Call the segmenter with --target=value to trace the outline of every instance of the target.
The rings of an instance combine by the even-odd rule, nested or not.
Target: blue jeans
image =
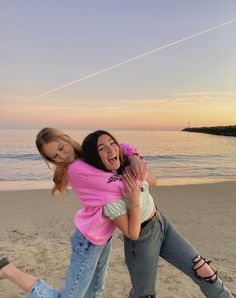
[[[132,285],[129,295],[130,298],[139,298],[149,296],[156,297],[156,293],[155,288],[159,256],[180,270],[191,278],[200,288],[202,292],[206,297],[215,298],[233,298],[232,294],[225,287],[219,277],[212,283],[196,276],[193,268],[194,264],[193,261],[196,256],[200,255],[184,238],[181,234],[176,231],[163,215],[158,212],[158,216],[153,218],[141,231],[138,239],[134,241],[124,237],[125,260],[130,274]]]
[[[76,230],[71,240],[72,252],[71,260],[63,287],[59,292],[49,285],[40,279],[37,280],[26,297],[33,298],[89,298],[100,297],[101,294],[104,288],[106,274],[111,244],[111,239],[104,245],[95,245],[90,242],[81,234],[79,230]]]

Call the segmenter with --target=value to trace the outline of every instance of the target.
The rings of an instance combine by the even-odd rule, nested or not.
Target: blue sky
[[[167,48],[68,87],[37,98],[38,95],[88,75],[202,31],[224,23],[236,19],[236,1],[202,1],[181,0],[177,1],[67,1],[14,1],[1,1],[0,20],[0,34],[1,38],[0,53],[0,103],[1,111],[0,128],[38,128],[49,125],[61,128],[95,129],[99,128],[112,129],[178,129],[186,126],[189,121],[195,126],[236,124],[236,22]]]

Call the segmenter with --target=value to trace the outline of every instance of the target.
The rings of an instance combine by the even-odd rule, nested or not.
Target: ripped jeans
[[[194,261],[199,254],[184,238],[181,234],[177,232],[163,215],[157,212],[157,214],[146,226],[141,229],[140,235],[137,240],[131,240],[124,236],[124,243],[125,259],[131,279],[132,287],[129,294],[130,298],[156,297],[156,293],[155,288],[159,256],[180,270],[192,279],[200,288],[202,292],[206,297],[215,298],[233,298],[232,295],[220,279],[215,271],[211,279],[207,280],[198,276],[199,274],[195,268],[199,268],[198,264],[196,265]]]

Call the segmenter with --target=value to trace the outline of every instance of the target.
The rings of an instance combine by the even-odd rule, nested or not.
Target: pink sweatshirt
[[[91,242],[97,245],[104,245],[112,235],[115,229],[114,223],[107,217],[103,213],[103,206],[116,200],[122,197],[120,189],[123,187],[121,176],[109,172],[105,172],[94,167],[80,160],[77,160],[68,166],[68,178],[72,189],[80,200],[83,206],[84,207],[75,214],[74,221],[75,225],[85,237],[87,239]],[[137,153],[135,148],[122,143],[121,147],[123,154],[129,157]]]

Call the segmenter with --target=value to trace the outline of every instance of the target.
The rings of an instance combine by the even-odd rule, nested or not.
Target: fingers
[[[136,163],[126,167],[125,169],[126,173],[127,173],[139,180],[142,181],[145,179],[146,169],[146,165],[141,161],[138,163]]]
[[[142,162],[139,163],[131,166],[131,170],[133,174],[134,172],[135,177],[140,180],[144,180],[145,176],[146,168],[145,164]]]
[[[142,176],[143,177],[142,171],[140,169],[136,169],[135,172],[135,177],[139,180],[143,180]]]
[[[139,180],[143,180],[144,178],[144,172],[142,168],[141,167],[137,169],[137,177]]]
[[[123,177],[124,178],[123,180],[125,185],[129,190],[138,189],[138,186],[136,181],[133,176],[133,174],[130,174],[130,171],[126,171],[125,169]]]
[[[126,166],[124,172],[125,173],[128,175],[136,177],[135,176],[135,174],[132,170],[131,166]]]
[[[140,191],[135,178],[130,172],[125,170],[122,177],[123,177],[123,181],[124,189],[123,195],[128,201],[133,207],[139,206],[139,201]]]
[[[137,155],[133,155],[131,159],[130,160],[130,164],[132,173],[134,174],[137,179],[141,180],[141,181],[145,179],[146,171],[146,164],[144,160]]]

